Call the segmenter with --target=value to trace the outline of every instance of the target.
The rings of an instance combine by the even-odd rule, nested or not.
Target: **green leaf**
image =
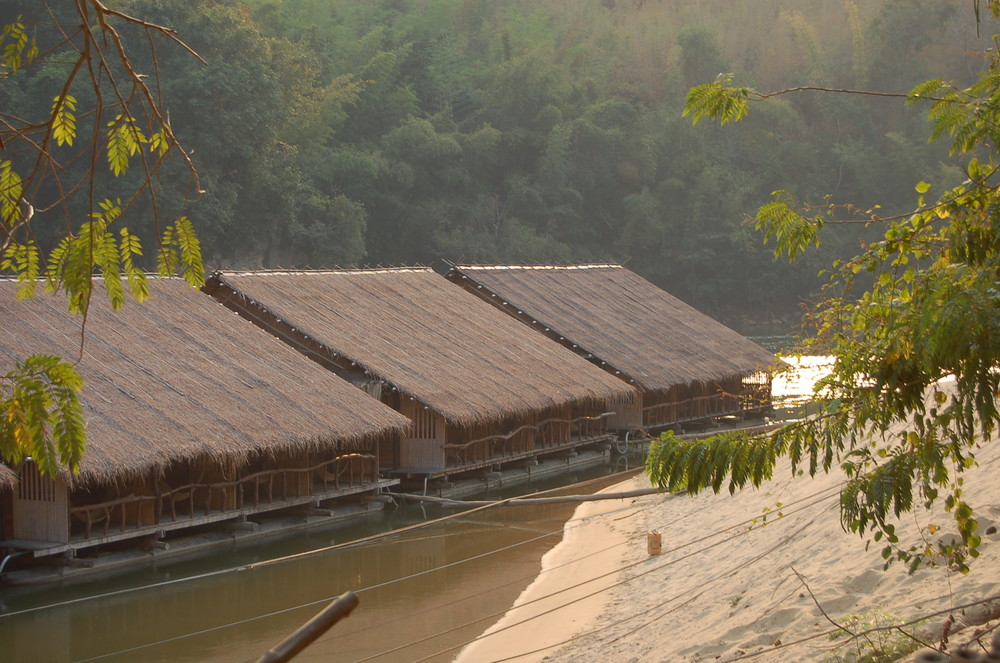
[[[134,256],[142,255],[141,243],[138,237],[131,234],[127,228],[122,228],[119,233],[121,238],[119,245],[120,263],[132,296],[138,303],[145,303],[149,297],[148,285],[145,273],[135,265]]]
[[[732,80],[732,74],[720,74],[714,82],[692,88],[688,94],[684,110],[682,116],[692,115],[693,124],[697,124],[702,119],[706,117],[719,120],[722,125],[732,122],[739,122],[748,113],[751,90],[745,87],[729,87]]]
[[[30,240],[26,243],[11,242],[4,252],[0,267],[5,271],[10,271],[16,273],[19,286],[17,297],[19,301],[32,297],[35,295],[41,268],[40,252],[34,240]]]
[[[160,249],[158,253],[157,271],[160,276],[167,277],[176,275],[180,276],[193,287],[199,288],[204,284],[205,274],[200,245],[192,224],[188,218],[182,216],[177,219],[174,224],[166,228],[160,242]]]
[[[775,244],[774,257],[786,256],[792,262],[811,246],[819,247],[819,232],[824,224],[822,217],[807,218],[792,207],[793,199],[788,191],[777,191],[772,194],[775,200],[760,207],[757,214],[756,229],[764,231],[764,239],[765,245],[773,240]]]
[[[4,25],[0,37],[0,42],[3,48],[2,62],[4,67],[12,72],[16,72],[26,64],[30,63],[37,57],[38,51],[35,39],[27,34],[22,16],[20,14],[15,21]]]
[[[149,136],[149,143],[150,151],[157,153],[162,157],[169,151],[171,144],[170,139],[165,127]]]
[[[119,114],[116,118],[107,124],[107,143],[106,147],[109,166],[114,175],[119,176],[128,169],[130,158],[139,152],[142,146],[147,140],[135,123],[134,118],[127,114]]]
[[[0,451],[4,460],[10,463],[16,463],[30,456],[44,474],[54,476],[62,465],[76,473],[86,445],[83,411],[79,396],[85,384],[72,365],[56,356],[39,354],[17,362],[14,369],[4,376],[5,389],[0,393]]]
[[[76,135],[76,118],[73,112],[76,107],[76,99],[71,94],[54,98],[51,124],[54,138],[59,146],[67,145],[71,146]]]
[[[9,161],[1,161],[0,166],[0,214],[2,214],[3,224],[10,228],[15,227],[22,217],[21,209],[23,190],[22,180]]]

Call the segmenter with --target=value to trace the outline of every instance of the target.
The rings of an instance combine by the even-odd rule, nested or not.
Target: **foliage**
[[[0,82],[5,100],[18,108],[0,114],[0,141],[5,157],[0,164],[0,270],[18,279],[20,298],[34,297],[38,289],[66,292],[70,312],[86,317],[96,281],[102,283],[113,309],[121,308],[128,292],[140,303],[148,298],[141,231],[155,237],[156,272],[161,276],[180,276],[196,288],[204,282],[204,270],[199,243],[190,221],[183,215],[161,229],[158,175],[173,155],[185,166],[193,190],[198,190],[197,176],[189,158],[176,139],[156,93],[157,78],[135,70],[123,32],[134,28],[145,34],[155,63],[155,47],[165,41],[182,46],[173,30],[114,10],[97,0],[69,3],[35,2],[0,30]],[[70,362],[41,353],[19,361],[0,386],[0,460],[15,463],[30,456],[44,473],[53,474],[61,467],[76,471],[84,450],[85,434],[80,397],[83,383]],[[140,232],[130,229],[126,221],[137,216],[141,200],[151,218],[138,224]],[[96,191],[107,189],[119,194],[102,198]]]
[[[897,628],[904,622],[900,619],[882,611],[872,610],[864,613],[845,615],[836,622],[843,629],[830,636],[832,640],[838,641],[849,637],[834,653],[824,659],[825,663],[895,663],[920,648],[921,642]]]
[[[156,199],[163,209],[197,216],[206,260],[238,267],[323,267],[432,262],[441,257],[452,260],[619,261],[707,312],[735,321],[741,313],[759,318],[784,317],[817,288],[816,266],[844,254],[845,233],[791,265],[776,266],[741,221],[780,187],[801,199],[853,200],[870,207],[877,193],[886,210],[904,210],[912,190],[908,173],[929,181],[946,167],[944,150],[915,148],[924,138],[913,118],[887,112],[875,99],[849,105],[806,98],[789,99],[744,119],[739,130],[692,125],[680,117],[684,91],[725,71],[740,79],[797,85],[803,53],[813,50],[809,74],[859,87],[877,67],[869,55],[880,39],[920,59],[916,47],[892,42],[906,37],[904,24],[879,20],[888,0],[871,0],[849,11],[842,0],[761,0],[743,8],[718,0],[570,4],[565,0],[515,0],[487,3],[458,0],[400,0],[359,3],[346,0],[118,0],[117,6],[179,31],[208,66],[175,49],[157,51],[161,86],[176,131],[197,167],[205,193],[191,207],[168,192],[185,191],[183,168],[164,165],[157,175],[171,187]],[[963,25],[946,17],[919,29],[933,35],[935,59],[926,62],[929,75],[947,78],[970,68],[963,44],[976,38]],[[51,104],[51,98],[26,85],[4,105]],[[141,30],[122,31],[131,44],[145,44]],[[140,70],[154,70],[143,49]]]
[[[4,461],[17,464],[27,457],[33,458],[43,474],[55,475],[61,466],[76,471],[84,451],[85,427],[79,396],[84,384],[72,365],[58,357],[38,354],[18,362],[14,369],[3,376],[2,399],[0,403],[0,438],[3,442]]]
[[[1000,419],[998,409],[1000,346],[1000,205],[997,155],[1000,121],[1000,58],[995,50],[983,54],[988,67],[971,86],[961,88],[939,79],[920,84],[906,98],[907,106],[928,103],[932,138],[951,136],[951,153],[963,157],[967,180],[930,198],[931,184],[916,183],[916,209],[910,214],[880,217],[878,208],[865,209],[827,204],[811,219],[809,209],[797,209],[788,193],[781,192],[757,214],[758,225],[775,244],[775,254],[793,258],[818,241],[824,225],[863,223],[880,227],[881,238],[866,244],[855,257],[832,263],[822,297],[807,316],[814,333],[804,352],[834,355],[832,373],[817,383],[818,414],[767,434],[730,434],[712,440],[683,442],[664,437],[651,452],[646,470],[662,489],[719,490],[727,481],[730,490],[768,480],[778,457],[789,456],[794,471],[803,468],[810,474],[840,470],[847,476],[840,503],[842,527],[880,543],[887,566],[894,561],[908,562],[911,570],[923,562],[944,560],[964,573],[980,545],[977,522],[963,496],[963,472],[976,464],[976,448],[990,441]],[[901,544],[891,521],[905,512],[941,503],[951,515],[959,537],[930,540],[937,526],[925,527],[924,541],[912,546]],[[1000,3],[988,2],[989,18],[1000,18]],[[721,120],[720,109],[705,110]],[[696,95],[688,101],[701,106]]]
[[[713,83],[697,86],[690,91],[683,115],[691,114],[695,125],[704,117],[716,118],[724,125],[730,122],[738,122],[744,118],[749,109],[750,97],[750,88],[743,87],[735,88],[730,86],[733,79],[732,74],[719,74]]]

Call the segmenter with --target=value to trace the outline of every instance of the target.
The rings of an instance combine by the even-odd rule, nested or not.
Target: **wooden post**
[[[293,658],[310,644],[322,635],[334,624],[341,619],[349,615],[358,604],[359,600],[354,593],[349,591],[339,597],[305,624],[259,659],[256,663],[285,663]]]

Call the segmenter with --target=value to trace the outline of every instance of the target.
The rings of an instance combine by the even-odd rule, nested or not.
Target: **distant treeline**
[[[981,65],[969,52],[988,46],[977,34],[974,16],[966,0],[699,0],[116,0],[115,9],[175,28],[208,67],[166,40],[157,47],[160,88],[174,130],[193,156],[204,194],[187,191],[182,167],[155,174],[166,185],[158,201],[168,215],[181,207],[195,221],[209,266],[296,267],[432,264],[438,259],[483,263],[618,261],[704,311],[737,324],[741,315],[760,322],[787,315],[818,286],[817,273],[836,253],[855,250],[864,227],[850,226],[817,254],[792,265],[776,261],[746,220],[776,189],[788,189],[803,201],[881,205],[884,213],[907,211],[917,204],[913,185],[924,179],[939,189],[964,177],[941,146],[928,143],[923,109],[905,109],[901,99],[811,92],[783,95],[755,108],[748,120],[735,126],[694,125],[681,115],[687,90],[724,72],[764,92],[803,85],[903,93],[925,78],[944,77],[966,85]],[[66,65],[55,61],[35,75],[6,80],[0,88],[0,108],[5,114],[52,106],[52,82]],[[37,0],[0,0],[4,15],[37,18]],[[110,180],[102,196],[112,196],[121,183]],[[142,34],[126,34],[127,44],[147,39]],[[151,72],[154,63],[140,60],[136,69]]]

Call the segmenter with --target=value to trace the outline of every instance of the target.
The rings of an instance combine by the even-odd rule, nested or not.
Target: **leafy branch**
[[[17,278],[20,298],[35,297],[40,283],[48,291],[64,291],[70,312],[86,317],[97,277],[101,279],[111,308],[120,309],[129,296],[141,303],[149,297],[140,234],[128,228],[129,213],[137,201],[147,199],[151,217],[141,222],[157,240],[157,274],[164,277],[179,276],[195,288],[205,281],[200,246],[191,221],[183,214],[161,229],[157,174],[169,158],[179,158],[189,174],[189,191],[201,193],[198,176],[189,155],[175,137],[160,100],[147,83],[150,75],[138,72],[120,31],[124,26],[145,33],[156,82],[157,43],[164,40],[203,60],[180,40],[174,30],[113,10],[99,0],[54,4],[40,0],[34,22],[20,16],[0,29],[0,78],[10,81],[23,80],[40,84],[48,79],[40,73],[58,72],[50,106],[36,108],[37,117],[0,116],[0,146],[8,157],[0,162],[0,270]],[[47,475],[56,473],[61,466],[75,472],[86,444],[79,397],[83,385],[72,364],[55,357],[36,355],[19,362],[0,388],[0,459],[13,464],[30,455]],[[65,219],[66,231],[51,249],[43,249],[32,230],[33,224],[57,214]],[[131,192],[111,199],[97,194],[108,173],[118,182],[114,188]],[[78,162],[89,164],[82,175],[72,166]],[[139,163],[139,176],[128,176]]]
[[[730,75],[690,91],[685,111],[696,123],[707,116],[723,124],[745,118],[751,102],[802,90],[905,98],[906,105],[928,102],[932,140],[950,136],[952,155],[965,155],[968,180],[929,201],[930,183],[917,182],[914,212],[881,219],[869,210],[866,222],[883,222],[882,237],[848,260],[833,263],[819,300],[808,314],[814,333],[803,349],[835,356],[831,374],[817,383],[814,397],[819,414],[768,434],[731,433],[698,442],[677,440],[667,433],[652,446],[646,469],[652,481],[665,490],[736,489],[770,479],[777,459],[789,456],[794,470],[808,463],[808,473],[840,471],[847,477],[840,501],[842,527],[883,545],[881,553],[886,563],[905,562],[914,571],[921,563],[942,561],[965,573],[982,543],[973,509],[964,499],[964,471],[976,465],[975,450],[993,437],[1000,420],[997,402],[1000,386],[1000,221],[996,153],[1000,138],[1000,59],[993,52],[986,56],[988,67],[971,87],[960,90],[941,80],[926,81],[905,95],[803,87],[766,94],[733,85]],[[799,209],[789,193],[780,191],[756,215],[756,227],[775,248],[775,256],[793,260],[819,243],[834,206],[825,206],[826,215],[808,215],[814,208]],[[920,506],[928,508],[940,503],[951,516],[958,537],[908,546],[901,544],[892,521]],[[1000,19],[1000,2],[988,2],[991,15]]]
[[[897,93],[814,86],[799,86],[765,93],[746,86],[733,86],[734,74],[724,73],[718,75],[713,82],[694,87],[688,92],[683,116],[691,115],[694,124],[705,118],[717,120],[723,125],[741,120],[748,114],[751,102],[762,101],[785,95],[809,91],[829,93],[913,100],[915,91],[910,93]],[[954,104],[956,100],[950,96],[938,97],[928,94],[926,90],[920,99],[936,101],[944,105]],[[928,89],[939,89],[945,87],[942,81],[940,86]]]
[[[17,463],[30,456],[42,472],[54,476],[62,465],[75,473],[82,457],[85,441],[85,426],[79,396],[83,388],[83,382],[71,364],[58,357],[47,355],[35,355],[17,363],[16,367],[3,376],[0,395],[0,438],[5,441],[4,454],[6,462]]]

